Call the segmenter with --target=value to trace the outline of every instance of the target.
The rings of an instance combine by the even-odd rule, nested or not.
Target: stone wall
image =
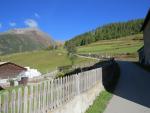
[[[91,104],[92,106],[92,104],[95,99],[99,94],[102,90],[104,90],[102,83],[99,83],[97,84],[92,88],[85,92],[77,96],[73,99],[72,100],[65,104],[61,107],[54,110],[54,111],[48,113],[83,113],[88,109]]]

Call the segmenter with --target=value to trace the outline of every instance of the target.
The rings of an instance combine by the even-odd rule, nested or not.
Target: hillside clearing
[[[21,53],[9,55],[1,56],[1,61],[8,61],[18,64],[22,66],[28,66],[32,68],[36,68],[37,69],[43,73],[46,73],[50,71],[54,70],[59,66],[70,65],[71,63],[69,59],[68,60],[67,55],[65,51],[63,50],[57,50],[53,51],[39,51],[31,52]],[[87,62],[94,61],[94,60],[82,58],[77,58],[77,61],[76,59],[75,64],[83,63]]]
[[[118,39],[106,40],[102,40],[95,43],[90,44],[85,46],[78,47],[78,52],[81,53],[110,53],[114,54],[123,53],[133,53],[137,52],[137,51],[143,44],[143,40],[141,40],[143,36],[141,35],[143,34],[139,34],[135,35],[124,37]]]

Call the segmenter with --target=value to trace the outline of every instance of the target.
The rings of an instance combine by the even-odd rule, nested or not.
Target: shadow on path
[[[150,108],[150,73],[137,66],[137,65],[131,62],[127,61],[117,61],[120,67],[120,72],[121,70],[120,77],[118,83],[114,92],[114,94],[125,99],[129,100],[133,102],[144,106]]]

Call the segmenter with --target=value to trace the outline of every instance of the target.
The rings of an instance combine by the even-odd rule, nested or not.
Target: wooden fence
[[[52,80],[46,81],[41,82],[34,85],[26,86],[22,88],[14,89],[11,91],[5,91],[4,93],[0,94],[0,113],[46,113],[49,111],[51,111],[56,108],[61,106],[66,103],[72,99],[76,96],[85,91],[91,88],[98,83],[100,83],[102,80],[102,70],[101,68],[97,68],[89,71],[83,72],[78,74]]]

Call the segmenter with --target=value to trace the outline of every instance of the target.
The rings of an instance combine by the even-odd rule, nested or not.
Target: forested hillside
[[[122,37],[136,34],[140,33],[140,29],[144,20],[142,19],[135,19],[137,20],[132,20],[127,22],[123,22],[108,24],[101,27],[99,27],[92,31],[87,32],[83,34],[77,36],[73,38],[72,39],[65,42],[65,46],[69,45],[68,44],[73,42],[76,46],[81,46],[92,43],[93,42],[100,41],[98,40],[103,40],[116,39]]]

